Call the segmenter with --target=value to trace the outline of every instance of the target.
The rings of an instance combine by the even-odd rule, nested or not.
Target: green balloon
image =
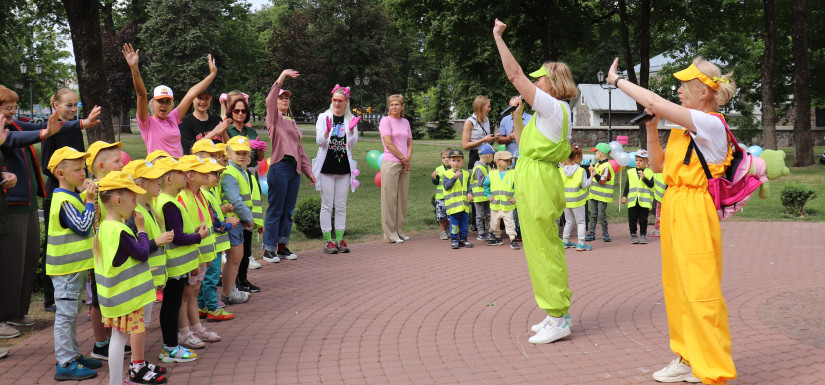
[[[378,159],[381,154],[381,152],[377,150],[370,150],[367,154],[366,158],[368,165],[374,169],[379,170],[380,168],[378,163]]]
[[[506,149],[506,145],[504,144],[499,144],[498,147],[498,151],[505,151]]]

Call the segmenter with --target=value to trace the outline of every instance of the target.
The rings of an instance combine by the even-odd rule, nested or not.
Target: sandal
[[[148,365],[143,365],[140,369],[136,370],[132,367],[130,367],[129,372],[130,380],[133,382],[143,384],[164,384],[167,382],[167,378],[165,375],[157,373],[151,370]]]
[[[150,363],[147,360],[146,364],[149,368],[152,371],[159,374],[166,374],[167,370],[164,368],[160,366]]]
[[[181,346],[177,346],[171,349],[165,346],[162,348],[163,352],[159,355],[159,359],[165,362],[190,362],[195,361],[198,357],[198,355],[190,350],[185,348]]]

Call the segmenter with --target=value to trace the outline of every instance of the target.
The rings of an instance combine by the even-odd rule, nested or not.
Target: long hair
[[[578,90],[572,76],[572,74],[568,66],[563,62],[555,62],[549,61],[542,64],[549,73],[548,77],[552,86],[551,96],[559,100],[571,100],[577,98],[578,94]]]
[[[347,95],[345,90],[343,87],[336,90],[332,95],[333,97],[336,95],[341,95],[347,98],[346,107],[345,105],[344,112],[345,123],[347,126],[353,117],[351,110],[350,103],[350,99]],[[333,104],[331,101],[329,109],[325,111],[332,115],[333,115]]]
[[[473,113],[474,112],[479,123],[481,123],[487,120],[487,113],[485,110],[484,112],[485,106],[491,100],[487,96],[483,95],[478,95],[474,100],[472,104]]]

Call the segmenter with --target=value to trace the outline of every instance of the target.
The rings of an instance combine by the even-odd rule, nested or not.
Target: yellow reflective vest
[[[488,200],[484,194],[483,181],[488,177],[490,170],[489,165],[485,164],[478,160],[473,168],[469,183],[470,184],[471,192],[473,195],[473,202],[488,202]],[[477,171],[480,170],[483,177],[479,179],[477,176]]]
[[[167,268],[167,276],[170,278],[178,277],[188,273],[197,268],[199,261],[198,244],[194,244],[186,246],[179,246],[172,243],[165,245],[165,249]],[[173,204],[180,211],[183,224],[183,232],[188,234],[195,233],[195,228],[185,210],[175,197],[161,192],[156,201],[156,208],[155,210],[160,218],[159,223],[164,223],[162,207],[166,204]]]
[[[220,185],[210,190],[202,189],[202,195],[206,198],[211,209],[215,212],[218,219],[221,223],[225,222],[225,217],[220,207]],[[230,249],[230,244],[228,230],[222,233],[214,233],[215,241],[215,251],[218,253]]]
[[[448,168],[442,164],[433,171],[437,173],[437,183],[435,193],[435,200],[444,200],[443,178],[444,180],[443,174]]]
[[[91,230],[88,235],[79,235],[70,229],[61,227],[59,213],[64,202],[69,202],[81,212],[85,210],[85,202],[70,194],[60,191],[53,194],[51,203],[46,252],[46,274],[51,276],[56,275],[65,275],[81,271],[90,270],[93,266],[93,248],[94,234]]]
[[[148,261],[150,268],[155,268],[151,271],[154,282],[154,286],[163,286],[167,280],[166,271],[166,258],[164,246],[159,246],[155,251],[150,253]],[[143,215],[145,229],[150,240],[156,239],[162,232],[160,226],[151,212],[138,203],[135,210]]]
[[[594,178],[589,189],[589,199],[608,203],[613,202],[613,191],[615,175],[614,171],[607,160],[596,165],[595,170],[595,174],[600,175],[603,173],[605,169],[608,169],[608,179],[603,186]]]
[[[125,232],[135,238],[134,234],[123,222],[111,220],[105,220],[101,222],[98,234],[98,238],[100,245],[100,254],[95,256],[94,271],[100,308],[103,318],[116,318],[130,313],[139,309],[155,300],[154,284],[149,264],[130,257],[120,266],[115,268],[112,264],[120,242],[120,233]]]
[[[445,204],[448,216],[464,211],[469,213],[470,211],[466,195],[468,191],[469,171],[465,170],[462,170],[461,178],[454,183],[451,189],[445,189]],[[455,176],[455,172],[451,169],[444,172],[443,179],[450,179]]]
[[[221,178],[228,174],[237,180],[239,187],[239,193],[246,206],[251,210],[254,224],[257,228],[263,226],[263,212],[260,197],[260,192],[256,178],[250,175],[244,170],[239,170],[230,163],[223,172]],[[222,195],[222,204],[227,204],[230,202]],[[238,217],[233,213],[227,213],[227,216]]]
[[[654,187],[654,199],[658,202],[663,202],[663,196],[667,187],[666,183],[665,183],[663,178],[662,173],[653,173]]]
[[[509,200],[515,197],[515,194],[513,178],[513,173],[509,171],[505,171],[505,176],[502,178],[498,170],[492,170],[488,175],[491,194],[494,200],[490,202],[490,210],[512,211],[517,205]]]
[[[197,197],[188,187],[178,194],[178,199],[183,204],[185,211],[195,228],[199,227],[205,223],[209,231],[208,235],[202,239],[198,245],[199,263],[206,263],[214,260],[215,254],[213,228],[213,224],[206,199],[202,197]]]
[[[560,166],[559,170],[564,187],[565,200],[566,204],[566,208],[577,208],[585,205],[588,199],[589,188],[581,188],[584,170],[581,166],[569,178],[564,172],[564,168]]]
[[[652,208],[653,194],[652,189],[647,187],[638,176],[637,168],[628,169],[628,192],[627,201],[628,207],[638,206],[650,209]],[[653,180],[653,173],[651,169],[645,169],[644,173],[646,179]]]

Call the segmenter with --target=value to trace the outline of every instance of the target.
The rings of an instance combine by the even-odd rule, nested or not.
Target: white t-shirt
[[[533,117],[536,121],[536,127],[540,133],[553,143],[557,143],[561,141],[563,118],[562,106],[559,101],[537,87],[533,105],[532,106],[536,113]],[[568,116],[568,126],[570,121],[570,108],[568,102],[562,101]],[[567,140],[572,140],[572,128],[568,127]]]
[[[708,164],[722,164],[727,156],[727,133],[724,125],[721,119],[717,116],[691,109],[690,111],[693,123],[696,130],[696,134],[690,133]]]

